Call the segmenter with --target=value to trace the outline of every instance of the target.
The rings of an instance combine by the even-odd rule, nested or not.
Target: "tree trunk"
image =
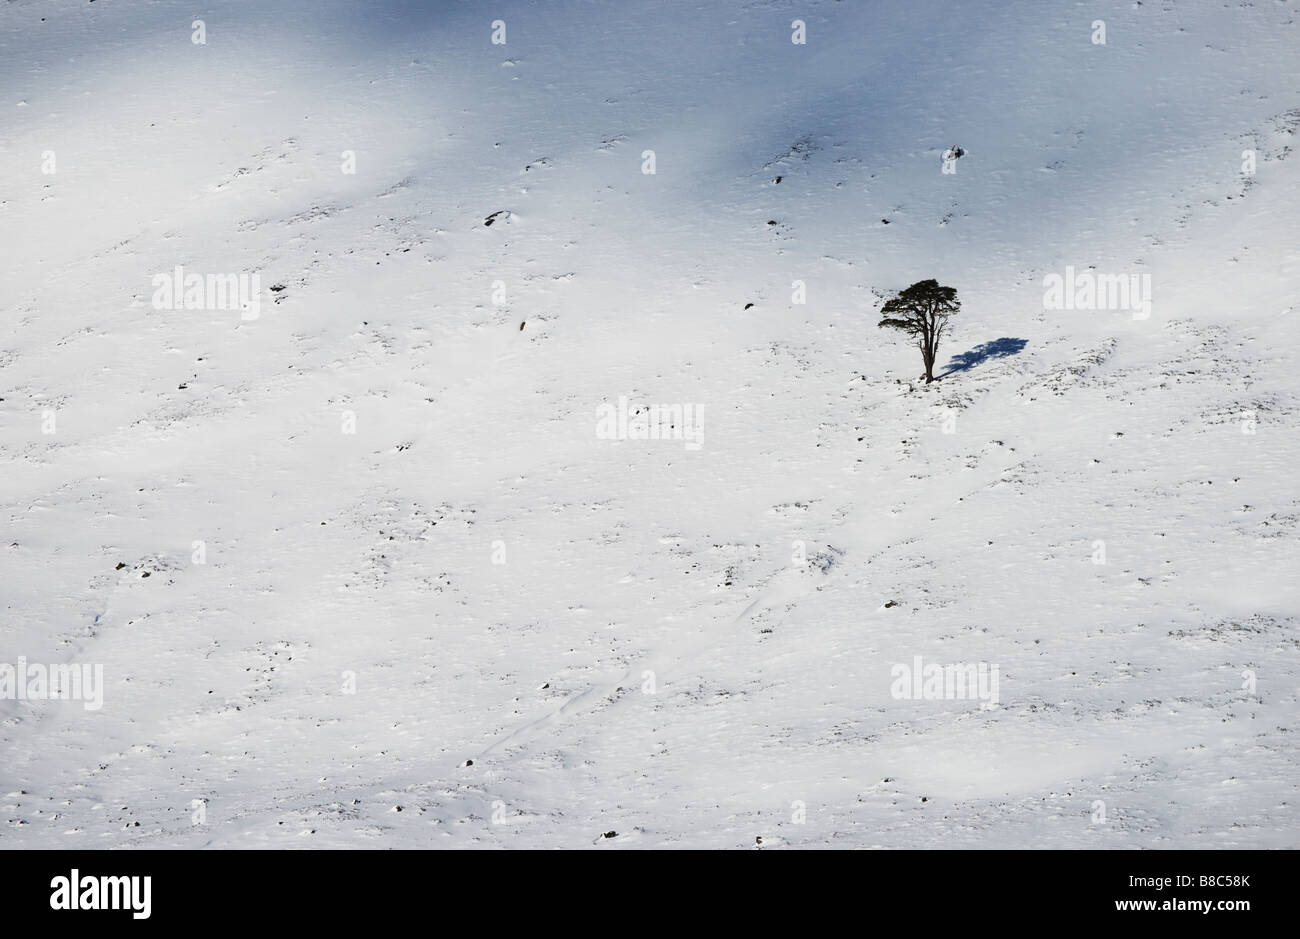
[[[932,309],[925,313],[925,327],[921,344],[921,348],[925,370],[925,380],[927,385],[933,382],[933,365],[936,357],[938,336],[937,328]]]

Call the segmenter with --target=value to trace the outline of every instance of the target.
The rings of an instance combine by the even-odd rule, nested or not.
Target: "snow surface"
[[[14,0],[0,7],[0,585],[0,662],[101,663],[105,703],[0,700],[0,847],[774,847],[1296,847],[1300,406],[1300,246],[1300,24],[1294,2],[984,3],[672,0],[643,4],[298,0],[59,4]],[[878,294],[931,276],[957,288],[964,305],[939,356],[946,377],[924,389],[916,348],[876,326]],[[175,269],[261,275],[262,312],[154,309],[152,277]],[[1152,312],[1044,309],[1044,278],[1066,270],[1150,274]],[[702,405],[702,443],[598,438],[597,409],[619,400]],[[895,699],[891,666],[924,661],[998,665],[1001,701]]]

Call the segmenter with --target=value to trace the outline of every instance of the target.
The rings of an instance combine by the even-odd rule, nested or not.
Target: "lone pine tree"
[[[881,308],[882,318],[878,326],[902,330],[916,339],[923,358],[926,384],[933,382],[933,368],[940,340],[946,327],[948,318],[959,311],[960,305],[954,288],[942,286],[933,278],[917,282],[884,302]]]

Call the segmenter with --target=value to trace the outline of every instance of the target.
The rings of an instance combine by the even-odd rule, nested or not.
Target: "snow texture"
[[[562,847],[1297,848],[1300,464],[1299,25],[1295,3],[808,2],[671,0],[645,4],[340,2],[13,3],[0,7],[0,599],[0,663],[102,665],[101,701],[0,699],[0,848]],[[914,344],[877,325],[880,297],[931,276],[962,298],[929,387]],[[997,666],[998,701],[916,695],[894,676],[916,663]],[[1150,309],[1094,301],[1049,303],[1051,285],[1117,277]],[[259,277],[257,307],[208,302],[212,277]],[[176,268],[207,279],[192,304],[164,295]]]

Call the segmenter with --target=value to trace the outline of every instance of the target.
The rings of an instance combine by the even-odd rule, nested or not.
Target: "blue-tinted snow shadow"
[[[983,344],[969,351],[953,356],[949,363],[946,371],[941,374],[940,378],[959,372],[964,372],[988,360],[1008,357],[1020,353],[1028,343],[1026,339],[1003,337]]]

